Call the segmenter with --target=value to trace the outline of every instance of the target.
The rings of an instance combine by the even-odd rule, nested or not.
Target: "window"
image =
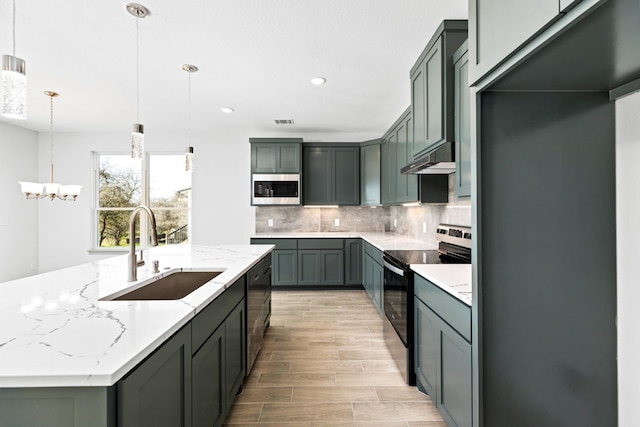
[[[130,154],[116,154],[94,153],[96,168],[94,231],[95,247],[115,249],[128,247],[130,241],[129,230],[129,219],[134,208],[142,204],[148,205],[154,213],[156,220],[159,245],[187,243],[189,241],[190,229],[191,185],[191,173],[185,171],[185,154],[146,154],[143,159],[132,159]],[[146,215],[140,215],[140,220],[136,220],[136,243],[149,242],[149,222]]]

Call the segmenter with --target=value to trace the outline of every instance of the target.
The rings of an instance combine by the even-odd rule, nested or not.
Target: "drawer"
[[[344,243],[344,239],[298,239],[298,249],[343,249]]]
[[[275,250],[296,249],[297,247],[297,239],[280,239],[258,238],[251,238],[250,241],[251,244],[271,244],[275,245]]]
[[[433,284],[419,275],[414,274],[414,294],[444,321],[461,335],[468,341],[471,342],[471,308],[437,286]]]
[[[372,258],[381,265],[383,264],[382,256],[383,258],[383,252],[374,246],[367,242],[364,242],[365,247],[364,249],[365,253],[372,257]]]

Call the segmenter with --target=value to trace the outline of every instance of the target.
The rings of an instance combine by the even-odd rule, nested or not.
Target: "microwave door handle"
[[[383,260],[383,262],[384,268],[385,268],[396,274],[400,276],[405,276],[405,274],[404,270],[401,269],[394,266]]]

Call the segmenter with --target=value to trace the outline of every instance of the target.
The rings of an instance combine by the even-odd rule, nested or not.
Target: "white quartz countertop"
[[[468,305],[472,306],[472,268],[471,264],[411,264],[411,270],[418,274]]]
[[[274,247],[270,245],[224,245],[218,246],[179,245],[153,248],[143,252],[148,265],[138,268],[138,282],[127,282],[127,257],[124,255],[0,284],[0,387],[42,387],[109,386],[115,383],[244,274]],[[101,301],[103,297],[121,293],[145,283],[153,278],[148,269],[152,259],[160,260],[160,276],[177,271],[224,271],[212,280],[181,300],[169,301]]]
[[[269,233],[258,233],[251,236],[253,238],[263,238],[267,239],[282,238],[339,238],[343,239],[354,238],[361,238],[381,250],[424,250],[437,249],[437,245],[429,243],[398,234],[393,233],[371,232],[359,232],[291,232]]]

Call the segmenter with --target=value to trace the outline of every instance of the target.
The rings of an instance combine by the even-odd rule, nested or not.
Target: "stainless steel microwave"
[[[254,174],[252,177],[252,205],[257,205],[261,206],[268,205],[300,205],[300,174]]]

